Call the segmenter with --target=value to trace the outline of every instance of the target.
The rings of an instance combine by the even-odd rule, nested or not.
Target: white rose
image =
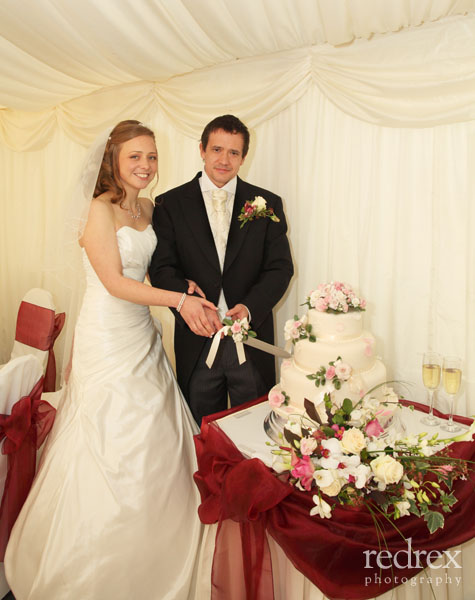
[[[366,444],[364,435],[361,430],[353,427],[344,432],[341,440],[341,444],[343,451],[347,453],[358,454],[365,448]]]
[[[348,380],[350,378],[351,372],[351,367],[347,364],[339,360],[334,363],[335,369],[335,373],[338,378],[344,381]]]
[[[252,206],[254,206],[259,210],[264,209],[265,211],[266,207],[266,200],[262,197],[257,195],[252,203]]]
[[[342,484],[341,486],[341,482],[337,479],[335,479],[329,486],[325,487],[321,487],[321,492],[328,496],[334,496],[338,495],[341,490]]]
[[[284,334],[285,340],[289,340],[291,339],[291,335],[293,331],[294,327],[294,319],[290,319],[285,322],[284,330]]]
[[[403,475],[404,471],[402,464],[389,455],[384,454],[371,461],[370,465],[374,475],[374,479],[379,482],[386,484],[390,484],[399,482]]]

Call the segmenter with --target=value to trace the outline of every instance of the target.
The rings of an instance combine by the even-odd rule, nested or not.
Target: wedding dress
[[[201,528],[197,515],[199,496],[192,479],[195,461],[192,436],[197,429],[179,390],[148,307],[112,297],[99,280],[83,250],[87,288],[75,331],[73,363],[69,384],[62,390],[56,421],[42,456],[39,470],[28,498],[14,527],[5,558],[6,574],[16,600],[179,600],[193,598],[195,567],[201,536]],[[126,226],[118,230],[117,238],[125,276],[143,281],[156,243],[154,232],[150,225],[142,232]]]

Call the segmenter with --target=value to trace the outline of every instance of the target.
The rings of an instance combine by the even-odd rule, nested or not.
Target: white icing
[[[317,342],[311,342],[307,339],[296,342],[293,359],[282,362],[280,383],[271,390],[284,391],[289,398],[289,403],[273,410],[286,419],[292,413],[300,414],[305,411],[304,400],[308,399],[314,402],[321,417],[325,422],[326,414],[322,402],[327,386],[316,387],[314,380],[307,379],[307,375],[315,373],[323,366],[328,367],[328,363],[341,357],[343,363],[349,364],[352,370],[350,379],[342,384],[341,389],[332,391],[332,399],[335,404],[341,404],[345,398],[350,398],[355,405],[362,396],[376,386],[382,386],[371,394],[381,398],[384,390],[382,385],[387,379],[385,366],[373,353],[375,340],[371,333],[363,330],[363,313],[359,311],[338,314],[321,312],[311,309],[308,313],[308,321],[312,326],[312,332],[317,338]]]
[[[311,309],[307,313],[308,323],[312,325],[312,331],[319,340],[338,340],[340,341],[358,338],[362,333],[363,327],[362,311],[354,311],[346,313],[330,313],[322,312]]]

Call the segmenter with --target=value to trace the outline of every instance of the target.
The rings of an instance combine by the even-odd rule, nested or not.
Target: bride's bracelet
[[[176,311],[179,313],[184,303],[188,293],[184,292],[177,306]]]

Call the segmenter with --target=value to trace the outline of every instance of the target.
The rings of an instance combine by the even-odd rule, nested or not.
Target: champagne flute
[[[462,370],[460,357],[448,356],[443,358],[443,364],[442,379],[445,392],[449,395],[450,401],[449,418],[447,422],[441,425],[441,428],[449,432],[457,432],[463,429],[453,421],[453,417],[455,397],[459,391],[461,382]]]
[[[441,366],[441,358],[439,354],[432,352],[427,352],[423,354],[422,370],[422,374],[424,386],[427,388],[429,397],[429,413],[421,419],[421,422],[427,425],[432,426],[438,425],[440,420],[433,415],[433,397],[434,391],[440,386]]]

